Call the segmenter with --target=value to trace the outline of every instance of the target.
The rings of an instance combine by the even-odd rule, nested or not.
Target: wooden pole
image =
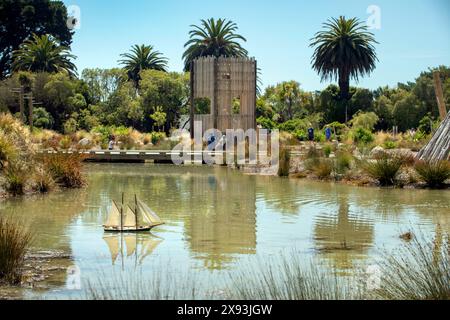
[[[19,102],[20,114],[20,118],[25,124],[25,120],[24,103],[24,88],[25,87],[21,86],[19,92]]]
[[[446,117],[447,113],[445,103],[442,87],[440,75],[439,71],[434,71],[433,74],[434,80],[435,92],[439,109],[439,112],[441,120],[444,121]]]
[[[34,106],[33,105],[33,95],[31,92],[29,95],[29,101],[28,99],[29,107],[29,122],[31,133],[33,130],[34,123],[33,119],[33,115],[34,113],[33,110]]]
[[[195,107],[194,102],[195,98],[194,83],[195,85],[194,78],[194,61],[192,61],[190,65],[190,85],[191,89],[190,96],[191,107],[190,110],[190,131],[191,139],[194,139],[194,114],[195,116],[194,109]]]

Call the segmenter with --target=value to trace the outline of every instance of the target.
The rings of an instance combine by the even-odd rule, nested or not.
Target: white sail
[[[162,241],[161,239],[151,238],[153,239],[146,239],[142,244],[140,255],[139,264],[142,264],[143,260],[149,255],[153,253],[153,252],[156,248]]]
[[[109,214],[108,219],[105,225],[107,227],[119,227],[121,224],[121,214],[119,209],[116,203],[113,201],[111,210]]]
[[[159,216],[155,215],[157,214],[151,210],[146,204],[139,200],[138,203],[138,207],[139,213],[142,217],[145,222],[150,224],[153,225],[158,225],[163,223]]]
[[[116,261],[119,254],[119,249],[120,251],[119,245],[119,241],[118,237],[114,236],[110,237],[105,237],[103,238],[106,243],[107,243],[109,250],[111,254],[113,265],[114,265]]]
[[[124,237],[126,246],[127,254],[128,257],[136,253],[137,242],[137,238],[136,235],[130,235]]]
[[[127,205],[127,209],[123,219],[124,219],[124,223],[123,226],[128,228],[132,227],[136,227],[136,215],[134,211],[128,206]]]

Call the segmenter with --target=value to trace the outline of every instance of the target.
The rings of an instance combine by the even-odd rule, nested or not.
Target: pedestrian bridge
[[[41,154],[72,154],[77,153],[86,157],[86,161],[95,162],[138,162],[172,163],[172,155],[182,156],[183,152],[170,150],[112,150],[114,151],[106,150],[93,150],[89,151],[42,151]],[[203,159],[207,156],[222,156],[226,157],[227,151],[205,151],[197,152],[193,152],[186,152],[186,155],[191,157],[191,163],[196,162],[195,159]],[[301,153],[297,151],[291,151],[291,155],[300,155]],[[261,153],[265,156],[265,151]],[[234,152],[229,154],[234,155]]]

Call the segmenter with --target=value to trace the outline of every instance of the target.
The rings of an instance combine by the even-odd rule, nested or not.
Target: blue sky
[[[77,58],[76,63],[80,72],[85,68],[99,67],[104,68],[116,67],[120,54],[126,52],[135,44],[151,44],[168,58],[170,71],[181,71],[183,67],[182,54],[191,24],[198,24],[201,18],[220,17],[230,19],[239,25],[239,33],[247,38],[246,46],[250,55],[256,58],[261,69],[264,86],[287,80],[297,80],[305,90],[320,90],[329,84],[320,82],[319,76],[312,70],[310,61],[313,49],[309,47],[309,40],[328,18],[342,15],[359,18],[365,22],[369,17],[366,9],[371,5],[377,5],[381,11],[381,29],[372,31],[380,45],[376,45],[379,61],[376,71],[369,77],[361,79],[358,85],[374,89],[382,85],[394,86],[399,82],[413,81],[423,70],[443,64],[450,65],[450,0],[316,0],[312,1],[292,0],[226,0],[221,1],[199,0],[65,0],[65,5],[77,5],[81,11],[81,27],[75,34],[72,49]]]

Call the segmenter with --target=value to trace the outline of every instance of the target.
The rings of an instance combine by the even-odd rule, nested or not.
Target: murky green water
[[[412,228],[420,228],[425,233],[450,232],[450,191],[376,189],[267,177],[246,176],[226,168],[161,166],[128,164],[123,165],[95,164],[87,167],[89,185],[86,189],[61,192],[19,200],[8,200],[0,204],[0,214],[14,214],[30,225],[36,236],[34,247],[38,249],[62,250],[73,255],[69,265],[79,268],[82,283],[94,281],[109,274],[162,274],[174,270],[209,280],[206,289],[218,288],[220,281],[231,272],[236,272],[262,260],[275,257],[281,252],[297,252],[305,262],[313,260],[327,268],[336,269],[344,274],[376,262],[382,250],[390,250],[400,245],[399,234]],[[122,191],[126,193],[131,201],[135,193],[166,221],[166,225],[154,229],[152,234],[124,235],[105,234],[102,227],[112,199],[120,200]],[[51,281],[49,290],[37,291],[27,290],[24,297],[63,298],[83,293],[67,286],[67,282],[72,282],[74,276],[64,275]]]

